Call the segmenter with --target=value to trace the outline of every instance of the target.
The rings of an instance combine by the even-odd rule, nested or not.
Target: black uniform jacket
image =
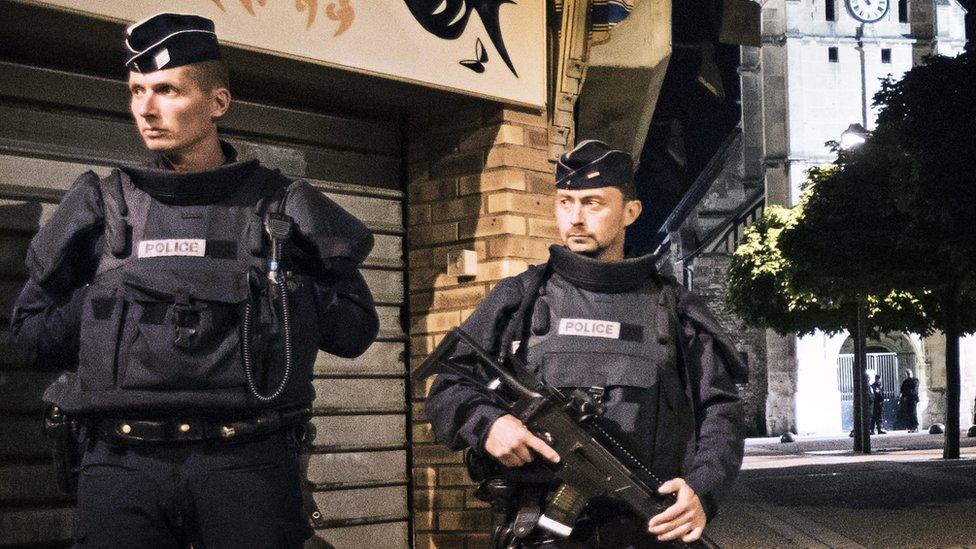
[[[555,246],[550,250],[552,274],[527,316],[534,327],[550,314],[539,314],[540,304],[573,316],[604,311],[612,318],[619,305],[600,308],[601,302],[629,303],[620,325],[621,336],[616,348],[626,349],[612,358],[599,352],[604,337],[562,337],[539,343],[538,329],[523,332],[526,340],[538,347],[548,346],[544,356],[530,348],[527,352],[530,367],[543,379],[563,377],[570,384],[601,385],[606,391],[607,416],[620,428],[616,434],[633,453],[644,458],[663,480],[681,475],[701,498],[708,517],[714,516],[718,500],[729,490],[741,466],[743,451],[742,408],[733,379],[743,381],[746,373],[738,352],[700,298],[686,291],[673,279],[656,275],[650,256],[608,265]],[[424,411],[438,440],[453,449],[470,448],[482,453],[489,426],[507,411],[482,387],[454,375],[440,374],[432,385]],[[540,277],[543,266],[537,266],[520,275],[501,281],[461,328],[497,354],[505,333],[532,283]],[[547,331],[557,335],[600,325],[563,317],[554,312]],[[552,303],[556,300],[584,299],[593,302],[581,308]],[[647,334],[642,347],[626,334]],[[462,348],[454,358],[459,364],[470,363]],[[682,347],[675,353],[675,340]]]
[[[87,302],[86,295],[107,244],[106,213],[110,200],[103,193],[97,176],[89,172],[79,178],[68,191],[51,219],[32,240],[27,259],[29,278],[14,305],[12,327],[17,342],[32,351],[36,368],[52,370],[74,370],[78,364],[80,343],[79,338],[82,310]],[[314,303],[296,305],[298,312],[315,311],[294,321],[317,327],[317,341],[319,349],[343,357],[357,357],[371,344],[378,330],[378,319],[371,294],[364,279],[356,267],[372,249],[373,237],[361,223],[304,181],[294,181],[285,188],[285,213],[294,219],[292,238],[304,242],[304,249],[315,252],[319,234],[332,236],[330,242],[350,242],[338,253],[351,260],[342,268],[332,268],[320,261],[317,267],[304,269],[314,280]],[[195,177],[167,180],[165,160],[158,160],[143,173],[158,174],[162,185],[151,189],[147,179],[145,191],[165,204],[204,206],[218,203],[239,188],[240,173],[269,172],[255,162],[236,162],[236,153],[227,143],[221,142],[229,163],[214,171],[189,174]],[[57,265],[45,271],[41,264]],[[56,249],[49,249],[51,243],[61,243]],[[131,178],[136,181],[138,173],[132,172]],[[76,230],[66,235],[69,227]]]

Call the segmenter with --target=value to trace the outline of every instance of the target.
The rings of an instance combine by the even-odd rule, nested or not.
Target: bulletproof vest
[[[552,248],[551,255],[552,275],[541,288],[534,304],[525,348],[519,348],[530,368],[549,385],[568,390],[580,388],[604,403],[603,426],[661,479],[666,480],[679,475],[690,444],[694,437],[694,417],[685,388],[683,368],[679,359],[673,304],[660,280],[654,275],[651,257],[612,263],[598,262],[560,248]]]
[[[105,213],[103,250],[95,277],[88,289],[81,322],[81,348],[77,376],[57,399],[68,413],[138,412],[221,413],[267,406],[246,391],[241,346],[241,323],[245,304],[251,299],[258,307],[256,337],[252,340],[263,385],[273,385],[281,378],[284,360],[276,309],[259,297],[268,292],[265,263],[269,248],[263,225],[264,212],[280,207],[290,180],[251,161],[226,165],[213,172],[190,174],[189,188],[210,184],[208,196],[183,193],[175,197],[153,193],[153,184],[168,188],[189,182],[174,172],[116,170],[100,182]],[[314,396],[309,381],[317,346],[312,279],[297,273],[289,290],[294,321],[292,332],[294,367],[290,385],[274,405],[309,404]]]

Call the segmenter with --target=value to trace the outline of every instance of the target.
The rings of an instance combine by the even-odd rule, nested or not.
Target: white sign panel
[[[214,20],[221,43],[273,53],[454,91],[540,107],[545,105],[546,68],[545,0],[33,0],[40,3],[129,23],[163,11],[198,14]]]

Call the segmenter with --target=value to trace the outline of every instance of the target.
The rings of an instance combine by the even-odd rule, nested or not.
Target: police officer
[[[674,493],[678,501],[646,523],[612,500],[591,500],[569,539],[557,539],[537,528],[524,539],[516,539],[511,522],[538,518],[538,503],[552,485],[541,460],[557,462],[560,456],[494,400],[488,391],[456,375],[440,374],[430,390],[425,412],[438,439],[453,449],[471,448],[468,457],[474,476],[489,476],[482,489],[508,501],[493,506],[507,524],[496,524],[495,537],[497,547],[654,547],[663,542],[697,540],[739,471],[743,452],[742,411],[733,380],[745,375],[738,353],[699,298],[685,291],[672,279],[657,275],[653,256],[625,257],[624,230],[637,219],[643,205],[635,197],[631,156],[592,139],[563,155],[557,164],[555,214],[563,246],[551,246],[548,263],[501,281],[461,328],[498,354],[517,353],[541,379],[558,388],[581,388],[602,401],[607,425],[628,450],[665,482],[660,493]],[[463,347],[452,358],[461,366],[472,363]],[[524,496],[544,485],[539,497]]]
[[[119,168],[103,179],[88,171],[75,182],[50,220],[32,240],[27,257],[29,279],[14,307],[13,327],[19,342],[34,350],[37,367],[67,369],[45,392],[43,399],[80,422],[77,547],[300,547],[312,533],[303,512],[298,438],[310,414],[312,365],[319,349],[347,358],[361,354],[374,339],[379,325],[371,295],[357,267],[372,249],[373,237],[363,224],[306,183],[289,179],[253,160],[239,160],[233,147],[218,138],[216,122],[231,106],[226,67],[221,60],[213,21],[192,15],[161,13],[126,29],[131,111],[146,147],[158,156],[149,166]]]
[[[872,407],[871,426],[870,434],[888,434],[882,429],[883,417],[883,413],[884,393],[880,375],[876,373],[874,381],[870,386]]]

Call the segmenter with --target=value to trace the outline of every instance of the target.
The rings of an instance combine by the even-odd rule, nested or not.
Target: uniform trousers
[[[196,549],[226,548],[300,548],[312,532],[303,515],[299,453],[291,428],[234,443],[212,440],[187,443],[120,445],[97,439],[82,440],[83,451],[78,488],[78,519],[75,537],[75,548],[112,547],[171,549],[192,547]]]

